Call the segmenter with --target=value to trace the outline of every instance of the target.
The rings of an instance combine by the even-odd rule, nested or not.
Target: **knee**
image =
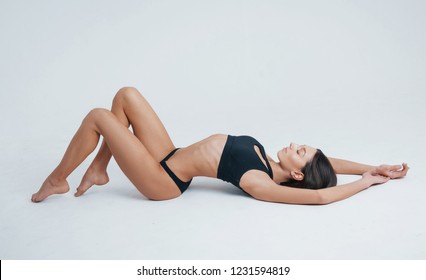
[[[132,100],[136,98],[141,98],[142,96],[141,94],[136,88],[132,87],[122,87],[117,93],[114,98],[113,103],[123,103],[127,101]]]
[[[111,111],[108,110],[103,108],[94,108],[89,112],[83,121],[84,122],[95,122],[97,121],[95,120],[104,119],[109,116],[108,115],[112,114]]]

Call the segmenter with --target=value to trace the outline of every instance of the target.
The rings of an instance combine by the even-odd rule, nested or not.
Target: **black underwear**
[[[269,175],[272,180],[273,174],[263,146],[255,139],[249,136],[233,136],[229,135],[226,142],[219,164],[218,169],[217,178],[231,183],[241,189],[240,182],[241,177],[249,170],[258,170],[263,171]],[[256,146],[260,149],[261,154],[267,165],[266,167],[254,148]]]
[[[177,177],[173,172],[167,165],[166,162],[179,148],[176,148],[176,149],[169,153],[160,163],[161,165],[168,174],[176,184],[179,189],[180,189],[181,193],[185,192],[189,186],[192,180],[192,179],[189,181],[188,182],[184,182]]]

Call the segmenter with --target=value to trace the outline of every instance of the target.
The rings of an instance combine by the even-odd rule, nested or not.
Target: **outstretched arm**
[[[360,175],[370,171],[373,175],[376,174],[389,177],[392,179],[403,177],[407,174],[409,167],[405,162],[401,165],[388,165],[384,164],[379,166],[375,166],[363,164],[346,160],[328,157],[329,160],[333,167],[334,171],[338,174],[345,174]]]
[[[365,172],[362,176],[362,178],[353,182],[337,186],[318,190],[321,194],[323,204],[327,204],[345,199],[359,192],[368,188],[373,185],[381,184],[386,182],[391,178],[379,175],[374,175],[370,172]]]
[[[295,188],[278,185],[271,180],[270,181],[263,179],[253,180],[251,184],[243,188],[244,190],[252,196],[257,199],[265,201],[272,202],[295,204],[327,204],[345,199],[373,185],[380,184],[387,182],[390,178],[379,175],[373,175],[370,171],[363,174],[361,179],[350,183],[318,190],[305,189]]]
[[[375,166],[363,164],[351,161],[340,159],[328,157],[329,160],[332,165],[334,170],[336,174],[343,174],[360,175],[364,173],[369,171],[373,171],[375,168]]]

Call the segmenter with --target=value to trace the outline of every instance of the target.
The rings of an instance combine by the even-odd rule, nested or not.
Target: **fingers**
[[[389,181],[391,178],[386,176],[378,175],[373,175],[373,185],[383,184]]]
[[[401,176],[405,176],[407,173],[409,169],[409,168],[407,163],[403,163],[402,166],[403,166],[401,171],[398,171],[403,175]]]
[[[407,164],[408,163],[403,163],[402,165],[402,169],[401,167],[397,169],[393,170],[390,171],[389,177],[393,179],[400,178],[406,176],[407,173],[409,168]]]
[[[403,177],[407,174],[409,168],[407,164],[403,163],[402,165],[382,165],[375,169],[373,174],[376,175],[376,174],[384,176],[389,177],[392,179]]]
[[[397,170],[400,170],[401,168],[401,166],[399,165],[392,165],[394,166],[387,165],[383,165],[377,170],[376,174],[392,178],[395,174],[393,173]]]
[[[376,168],[372,173],[374,175],[379,174],[377,175],[389,176],[392,174],[389,172],[401,169],[401,166],[399,165],[388,165],[384,164],[377,167]]]
[[[397,171],[402,169],[404,167],[401,165],[392,165],[387,168],[391,171]]]
[[[404,170],[405,169],[408,171],[409,168],[407,163],[403,163],[402,165]]]

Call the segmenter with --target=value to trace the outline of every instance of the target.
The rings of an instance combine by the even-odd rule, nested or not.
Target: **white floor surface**
[[[0,146],[0,259],[426,259],[426,188],[423,176],[425,167],[426,75],[426,22],[425,1],[264,1],[0,1]],[[123,86],[135,86],[144,93],[164,122],[177,146],[185,146],[215,133],[246,134],[256,137],[272,157],[291,141],[319,147],[328,155],[371,164],[408,162],[411,168],[406,178],[371,188],[344,201],[324,206],[307,206],[266,203],[252,199],[233,186],[219,180],[195,178],[189,190],[178,199],[160,202],[150,201],[141,196],[112,161],[109,170],[110,182],[107,186],[94,188],[81,198],[73,198],[73,191],[64,195],[51,197],[39,204],[30,203],[30,198],[58,162],[85,114],[93,107],[109,107],[115,92]],[[90,158],[68,178],[74,190],[90,162]],[[339,176],[339,183],[355,180],[358,176]]]

